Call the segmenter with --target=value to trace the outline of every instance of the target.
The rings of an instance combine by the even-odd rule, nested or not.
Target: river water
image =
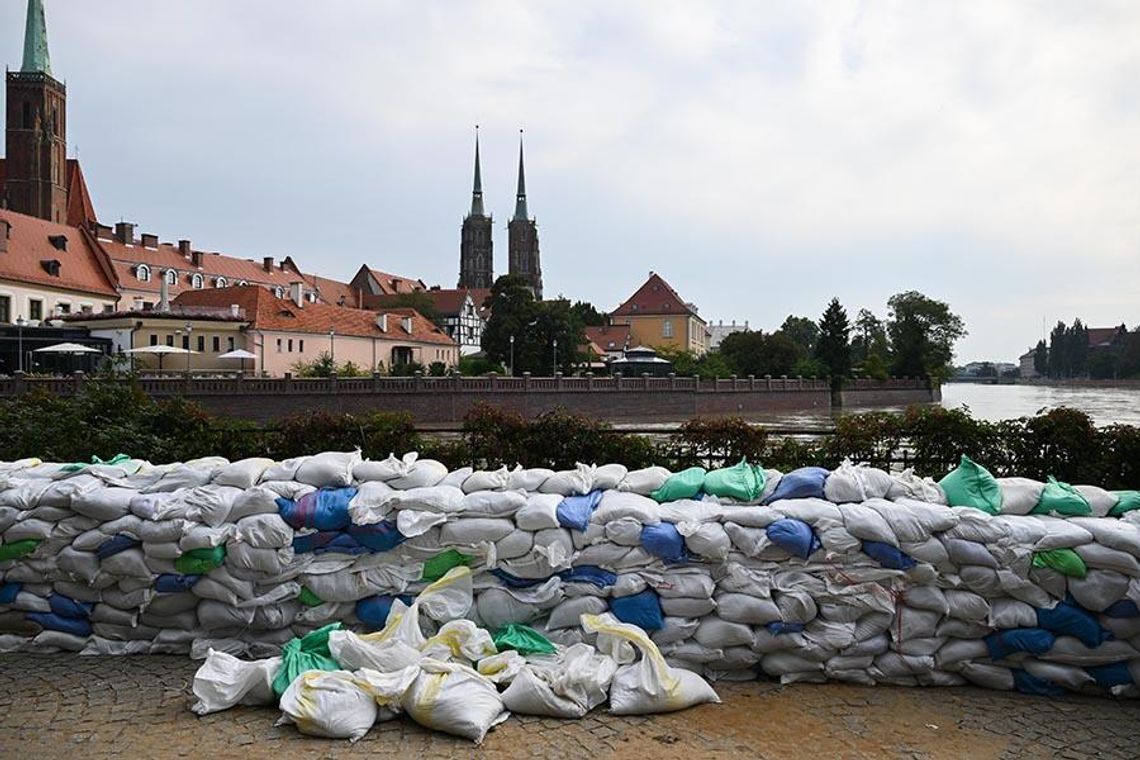
[[[1040,410],[1064,406],[1074,408],[1089,414],[1097,425],[1122,424],[1140,426],[1140,388],[1076,387],[1064,387],[1033,385],[985,385],[965,383],[949,383],[942,387],[942,406],[949,408],[967,408],[974,417],[987,420],[998,420],[1034,415]]]

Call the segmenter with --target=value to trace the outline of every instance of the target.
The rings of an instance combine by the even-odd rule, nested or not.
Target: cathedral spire
[[[471,212],[471,216],[485,216],[481,183],[480,152],[479,148],[478,125],[476,125],[475,152],[474,179]]]
[[[22,73],[41,73],[51,75],[50,57],[48,46],[45,14],[42,0],[28,0],[22,70]]]
[[[514,216],[514,220],[525,220],[529,219],[526,196],[523,151],[522,131],[520,128],[520,142],[516,206]]]

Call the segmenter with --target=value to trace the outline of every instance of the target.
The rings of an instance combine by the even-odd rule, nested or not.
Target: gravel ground
[[[834,684],[785,686],[763,682],[717,685],[724,703],[653,717],[615,717],[598,710],[579,722],[515,716],[491,732],[478,752],[484,758],[629,758],[649,756],[655,760],[709,758],[973,758],[1134,758],[1140,755],[1140,702],[1078,697],[1050,699],[970,688],[865,688]],[[92,657],[17,654],[0,657],[0,758],[100,758],[229,757],[256,758],[373,756],[378,757],[471,757],[471,743],[428,731],[405,719],[379,724],[357,744],[302,736],[292,727],[273,727],[278,711],[268,708],[237,708],[200,719],[190,712],[190,684],[198,663],[179,657]]]

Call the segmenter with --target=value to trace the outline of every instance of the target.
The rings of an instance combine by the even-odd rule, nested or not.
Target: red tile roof
[[[585,326],[585,335],[588,341],[596,345],[604,351],[616,351],[623,350],[629,345],[631,329],[628,325],[609,325],[605,326]]]
[[[98,249],[90,235],[83,229],[57,224],[0,208],[0,218],[10,225],[7,251],[0,253],[0,278],[29,284],[93,294],[113,298],[118,297],[109,264]],[[59,276],[54,276],[45,269],[44,262],[59,261]],[[66,239],[66,250],[61,250],[52,243],[51,238],[60,236]]]
[[[438,327],[413,309],[385,309],[381,312],[389,315],[387,330],[381,330],[377,312],[318,303],[307,303],[301,308],[287,298],[279,299],[264,288],[250,285],[245,287],[232,286],[225,288],[183,292],[173,303],[182,306],[227,306],[235,304],[242,308],[254,329],[325,334],[332,328],[340,335],[437,344],[454,346],[455,342]],[[405,331],[401,323],[402,317],[412,318],[412,333]]]
[[[490,299],[491,289],[429,289],[424,291],[417,291],[417,295],[429,299],[432,303],[438,315],[442,317],[458,315],[467,295],[470,294],[477,312],[486,318],[490,315],[484,304]],[[363,307],[373,309],[394,305],[405,293],[400,294],[368,295],[363,296]]]
[[[353,279],[351,285],[362,290],[367,294],[378,295],[393,295],[420,291],[428,289],[422,280],[400,276],[374,269],[364,264]]]
[[[313,274],[308,274],[303,277],[311,288],[317,292],[319,297],[323,303],[334,305],[340,305],[353,308],[360,308],[362,304],[361,293],[350,284]]]
[[[1123,327],[1117,326],[1118,327],[1098,328],[1087,328],[1088,340],[1089,347],[1096,347],[1106,345],[1110,345],[1116,340],[1118,335],[1121,331]]]
[[[612,312],[612,316],[686,314],[697,316],[696,310],[689,306],[667,282],[655,273],[651,273],[649,279],[628,299]]]

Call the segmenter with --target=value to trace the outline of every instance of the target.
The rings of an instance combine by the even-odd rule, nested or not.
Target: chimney
[[[169,283],[165,273],[162,274],[160,288],[160,298],[158,307],[158,311],[163,312],[169,311]]]
[[[135,297],[133,301],[132,308],[133,311],[142,311],[144,307],[144,299],[141,297]]]
[[[114,239],[120,243],[126,245],[133,245],[134,241],[134,235],[135,225],[127,222],[120,222],[115,224]]]
[[[8,241],[10,237],[10,232],[11,224],[6,220],[0,218],[0,253],[8,251]]]
[[[186,258],[190,258],[191,254],[191,241],[187,240],[178,240],[178,250],[181,255]]]
[[[298,308],[303,308],[304,304],[303,282],[294,282],[290,284],[290,298]]]
[[[144,248],[157,249],[158,245],[158,236],[153,234],[143,233],[141,236],[141,243]]]
[[[232,318],[238,318],[241,316],[240,312],[240,308],[238,304],[230,304],[230,311]]]
[[[274,257],[270,256],[263,257],[263,268],[265,272],[270,273],[273,271],[274,263]]]
[[[202,268],[202,263],[203,253],[200,251],[191,251],[191,262],[195,268]]]
[[[97,239],[102,240],[110,240],[114,239],[114,235],[111,226],[105,225],[98,223],[94,223],[94,232]]]

